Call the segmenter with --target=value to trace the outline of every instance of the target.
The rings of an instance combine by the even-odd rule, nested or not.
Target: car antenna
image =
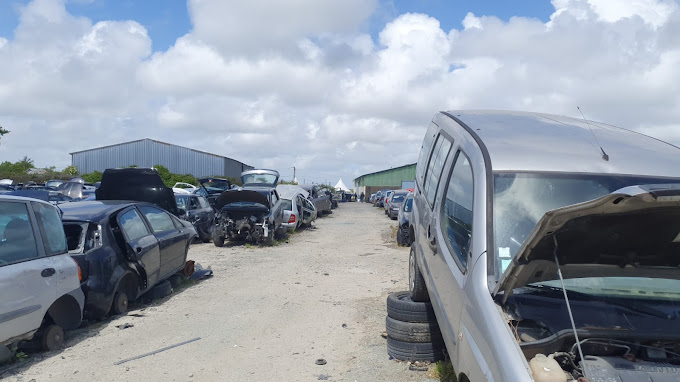
[[[554,249],[553,253],[558,275],[561,285],[571,324],[577,346],[583,367],[583,375],[586,380],[588,380],[586,373],[585,360],[581,346],[581,344],[576,327],[573,316],[570,304],[566,290],[557,254],[558,248],[557,236],[553,233],[554,245]]]
[[[581,114],[583,118],[590,130],[594,138],[602,153],[602,159],[608,162],[609,158],[609,157],[604,150],[598,140],[591,126],[588,121],[585,117],[579,106],[577,106],[577,108]]]

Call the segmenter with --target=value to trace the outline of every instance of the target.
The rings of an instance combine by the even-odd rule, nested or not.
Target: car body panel
[[[300,187],[310,193],[308,199],[312,201],[317,212],[317,215],[320,216],[324,213],[331,212],[332,208],[331,196],[328,195],[322,192],[322,188],[317,185],[300,185]]]
[[[243,187],[255,186],[268,187],[272,188],[277,186],[280,177],[279,173],[274,170],[262,169],[255,169],[253,170],[245,171],[241,173],[240,177],[243,185]]]

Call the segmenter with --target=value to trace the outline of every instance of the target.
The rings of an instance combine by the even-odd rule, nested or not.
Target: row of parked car
[[[279,173],[273,170],[252,170],[241,173],[242,186],[238,187],[231,184],[228,179],[216,178],[199,179],[200,187],[178,182],[173,188],[177,204],[182,210],[182,216],[194,224],[200,239],[206,242],[213,241],[214,245],[222,247],[226,240],[244,240],[256,243],[270,243],[285,232],[291,232],[305,225],[310,225],[317,217],[330,212],[338,203],[333,203],[332,194],[328,190],[317,185],[278,185]]]
[[[321,214],[329,213],[333,207],[331,192],[318,186],[277,185],[280,174],[272,170],[252,170],[241,173],[242,187],[235,187],[226,179],[208,178],[200,180],[200,187],[187,184],[176,184],[174,188],[166,187],[155,169],[129,168],[107,170],[91,196],[82,195],[84,183],[77,180],[62,183],[54,190],[10,190],[0,194],[0,286],[3,292],[0,296],[0,346],[9,346],[29,340],[48,350],[62,347],[64,330],[78,328],[83,318],[101,319],[110,314],[126,313],[130,302],[147,294],[155,295],[170,288],[168,280],[186,269],[188,249],[194,240],[213,241],[216,246],[222,246],[226,240],[247,240],[257,243],[271,242],[275,236],[311,223]],[[54,201],[54,193],[75,196],[64,200]]]
[[[390,219],[398,221],[397,244],[404,246],[409,246],[413,239],[409,232],[410,223],[413,207],[413,189],[397,190],[384,189],[372,194],[366,202],[373,204],[373,206],[384,209],[384,212]]]

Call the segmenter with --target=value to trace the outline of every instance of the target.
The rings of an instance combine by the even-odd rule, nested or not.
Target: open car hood
[[[95,192],[96,200],[124,200],[141,201],[153,203],[173,214],[179,216],[173,190],[165,185],[157,171],[151,168],[126,168],[122,169],[106,169],[103,174],[100,187]]]
[[[549,211],[541,218],[519,250],[497,284],[494,294],[503,291],[505,296],[511,295],[513,289],[537,282],[559,279],[554,257],[556,251],[563,278],[606,277],[638,277],[680,279],[680,184],[633,186],[624,188],[594,200]]]
[[[256,191],[243,189],[235,189],[223,192],[217,199],[215,203],[215,208],[220,209],[226,205],[231,203],[238,202],[248,202],[261,204],[269,208],[270,207],[268,198],[261,193]]]
[[[274,170],[260,169],[256,169],[242,172],[240,176],[243,186],[243,187],[250,186],[275,187],[277,184],[280,176],[278,172]]]

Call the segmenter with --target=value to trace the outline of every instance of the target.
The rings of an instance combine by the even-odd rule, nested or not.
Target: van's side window
[[[431,122],[425,135],[421,148],[416,168],[416,175],[417,183],[421,188],[424,183],[425,169],[427,165],[427,161],[431,146],[434,140],[438,127],[435,123]]]
[[[435,196],[439,181],[441,177],[442,169],[452,145],[451,141],[442,135],[439,135],[435,144],[427,171],[424,189],[426,199],[431,207],[433,206]]]
[[[459,151],[448,183],[441,221],[442,227],[442,231],[446,238],[447,247],[451,251],[463,270],[467,268],[467,262],[472,233],[473,207],[473,193],[474,187],[472,170],[468,159],[465,154]]]

